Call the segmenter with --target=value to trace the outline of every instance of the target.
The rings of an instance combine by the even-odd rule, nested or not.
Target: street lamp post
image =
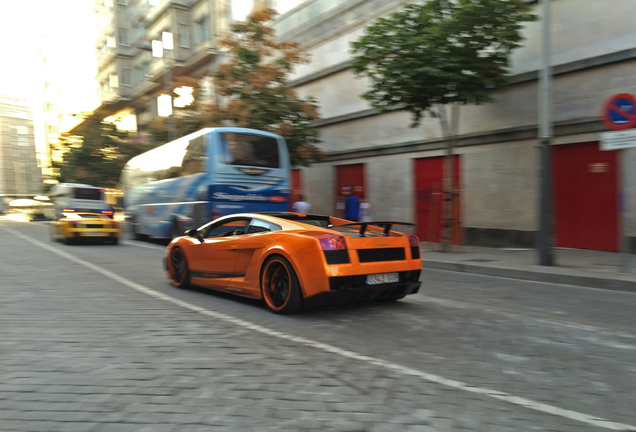
[[[551,83],[549,21],[549,0],[540,0],[542,15],[542,46],[540,58],[539,89],[539,130],[541,177],[540,184],[540,223],[538,240],[539,260],[540,265],[547,266],[554,266],[553,247],[553,220],[552,197],[552,164],[551,149],[552,127],[550,118],[551,114]]]

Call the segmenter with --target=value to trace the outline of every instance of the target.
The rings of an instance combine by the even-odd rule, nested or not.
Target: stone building
[[[280,17],[274,26],[280,39],[300,42],[312,57],[312,63],[297,68],[292,83],[300,95],[318,98],[322,119],[318,123],[326,160],[294,173],[296,193],[302,191],[317,212],[333,213],[341,186],[350,186],[369,200],[373,219],[411,221],[418,224],[417,233],[423,241],[439,242],[444,145],[438,121],[427,117],[420,128],[410,128],[410,114],[399,111],[377,113],[361,97],[368,83],[351,72],[351,43],[363,35],[364,28],[378,18],[400,9],[407,1],[377,0],[349,0],[333,1],[309,0]],[[600,150],[601,133],[608,130],[599,117],[604,102],[614,94],[636,93],[636,32],[631,18],[636,12],[636,1],[613,0],[611,7],[596,0],[554,0],[550,2],[552,89],[552,160],[555,246],[602,250],[618,250],[621,236],[635,237],[636,231],[629,217],[636,207],[636,155],[633,150],[607,151]],[[513,53],[510,85],[493,91],[494,104],[461,107],[455,162],[459,172],[459,203],[452,218],[458,228],[454,240],[466,244],[533,248],[539,224],[540,148],[538,140],[538,78],[541,41],[541,21],[525,24],[523,46]],[[618,196],[623,192],[625,217],[621,219]],[[532,1],[535,14],[542,14],[538,4]]]

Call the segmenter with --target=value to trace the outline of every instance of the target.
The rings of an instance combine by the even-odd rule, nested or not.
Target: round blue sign
[[[636,97],[627,93],[621,93],[610,97],[603,105],[601,116],[603,123],[609,128],[615,130],[620,130],[632,128],[636,125]]]

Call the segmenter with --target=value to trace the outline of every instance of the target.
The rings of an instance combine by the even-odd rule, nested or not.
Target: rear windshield
[[[94,218],[100,219],[104,218],[101,215],[97,214],[79,214],[80,217],[85,219],[89,219]]]
[[[102,192],[100,189],[88,188],[74,188],[74,199],[91,200],[102,200]]]
[[[326,228],[331,225],[330,219],[328,216],[320,215],[306,215],[293,213],[281,212],[263,212],[263,214],[267,214],[284,219],[301,222],[307,224]]]

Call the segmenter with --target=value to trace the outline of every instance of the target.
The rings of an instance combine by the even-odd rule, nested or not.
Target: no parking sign
[[[636,126],[636,97],[627,93],[620,93],[613,96],[606,100],[602,107],[601,114],[601,118],[604,124],[609,128],[615,130],[622,130],[632,128]]]

